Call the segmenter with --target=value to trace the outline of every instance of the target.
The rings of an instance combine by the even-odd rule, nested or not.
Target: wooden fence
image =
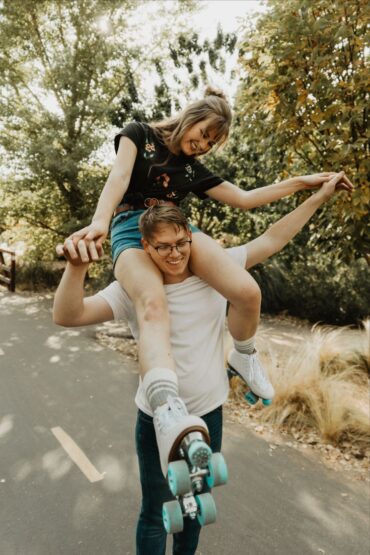
[[[13,292],[15,291],[16,267],[15,252],[11,250],[0,247],[0,283],[3,283],[7,285],[9,291]],[[5,259],[4,254],[10,255],[10,265],[6,263]]]

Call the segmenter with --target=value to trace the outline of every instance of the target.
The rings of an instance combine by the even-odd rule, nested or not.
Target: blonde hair
[[[208,86],[205,91],[203,99],[192,102],[185,107],[182,112],[168,119],[149,124],[159,140],[172,152],[178,155],[182,151],[180,146],[184,133],[195,124],[206,119],[209,120],[206,131],[216,130],[215,141],[219,147],[227,140],[229,133],[232,118],[232,114],[230,106],[223,92]]]
[[[140,217],[139,222],[139,229],[144,239],[148,241],[153,238],[153,234],[157,231],[160,225],[170,225],[177,231],[184,229],[185,231],[189,231],[189,226],[185,216],[179,207],[166,205],[154,205],[146,210]]]

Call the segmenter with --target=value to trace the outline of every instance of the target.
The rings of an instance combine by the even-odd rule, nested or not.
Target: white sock
[[[236,351],[237,351],[243,354],[252,354],[255,350],[255,338],[254,336],[246,340],[238,341],[234,339],[234,344]]]
[[[161,368],[157,367],[149,370],[145,375],[142,382],[147,399],[153,412],[160,406],[167,402],[168,397],[178,397],[178,381],[176,373],[172,370],[167,368]]]

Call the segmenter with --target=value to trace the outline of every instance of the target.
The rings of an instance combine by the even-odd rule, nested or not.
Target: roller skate
[[[162,514],[164,526],[168,534],[174,534],[183,530],[184,518],[198,519],[201,526],[215,522],[216,518],[216,508],[211,492],[202,493],[205,483],[209,488],[227,483],[228,476],[226,464],[223,457],[220,453],[212,454],[207,426],[203,420],[196,416],[189,415],[183,402],[179,397],[173,398],[169,397],[166,404],[158,408],[154,414],[154,424],[160,455],[162,472],[166,476],[170,490],[176,499],[163,504]]]
[[[240,353],[234,349],[232,349],[229,354],[227,359],[228,365],[227,369],[229,380],[234,376],[238,376],[247,384],[250,389],[245,395],[245,399],[249,404],[254,405],[260,398],[264,406],[269,406],[270,405],[275,394],[274,389],[267,376],[265,370],[260,362],[256,351],[249,355]]]

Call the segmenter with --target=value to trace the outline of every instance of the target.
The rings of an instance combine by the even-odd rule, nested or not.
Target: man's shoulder
[[[247,259],[247,244],[244,244],[239,246],[227,248],[226,250],[227,254],[233,258],[233,260],[242,266],[245,266]]]
[[[101,296],[106,300],[112,309],[115,319],[124,319],[129,317],[133,309],[133,304],[131,300],[126,291],[122,288],[117,280],[115,280],[105,288],[97,293]]]

